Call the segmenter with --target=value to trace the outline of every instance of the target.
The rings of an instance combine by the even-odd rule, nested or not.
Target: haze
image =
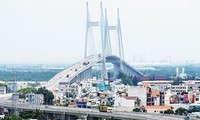
[[[86,0],[8,0],[0,0],[0,63],[4,64],[11,63],[54,63],[58,64],[63,63],[74,63],[83,58],[84,54],[84,49],[86,22]],[[200,36],[200,0],[140,0],[103,0],[103,6],[108,9],[108,14],[109,22],[115,21],[116,15],[116,9],[120,8],[120,14],[126,62],[133,62],[136,54],[142,54],[146,56],[147,61],[158,61],[167,57],[177,62],[183,62],[187,60],[199,61],[200,57],[198,53],[200,50],[199,44]],[[99,0],[88,0],[90,10],[92,19],[98,20],[100,15]]]

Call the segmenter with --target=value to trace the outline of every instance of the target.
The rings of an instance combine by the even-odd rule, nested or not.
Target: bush
[[[172,109],[168,109],[164,111],[164,114],[174,114],[174,111]]]

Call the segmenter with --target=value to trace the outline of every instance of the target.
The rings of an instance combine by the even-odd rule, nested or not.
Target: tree
[[[44,120],[45,119],[44,112],[38,109],[37,108],[33,115],[32,119]]]
[[[24,88],[17,91],[18,92],[20,96],[18,97],[23,98],[25,98],[25,94],[32,93],[36,93],[37,89],[36,91],[36,88],[30,87],[26,88]]]
[[[131,85],[129,86],[133,85],[132,80],[122,72],[119,72],[117,76],[118,80],[120,78],[121,79],[123,84],[127,85]]]
[[[45,88],[46,87],[43,87],[39,88],[36,92],[36,94],[43,94],[44,96],[44,104],[52,104],[54,97],[53,93]]]
[[[134,107],[133,112],[141,112],[141,109],[139,108],[135,108]]]
[[[174,111],[172,109],[168,109],[164,111],[164,114],[174,114]]]
[[[23,120],[21,117],[15,114],[10,114],[12,115],[6,115],[3,120]]]
[[[183,115],[187,113],[187,109],[181,107],[175,110],[175,114],[179,115]]]
[[[45,118],[44,113],[44,112],[38,109],[34,110],[36,111],[24,111],[24,110],[19,113],[19,116],[24,119],[33,119],[44,120],[44,116]]]
[[[125,78],[122,78],[122,82],[123,84],[132,86],[133,84],[131,79],[126,76]]]
[[[20,112],[19,115],[20,117],[24,119],[28,119],[32,118],[33,114],[33,112],[31,111],[24,111],[24,110]]]

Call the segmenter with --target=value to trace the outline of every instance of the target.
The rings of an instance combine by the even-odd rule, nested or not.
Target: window
[[[196,101],[199,101],[199,98],[196,98]]]

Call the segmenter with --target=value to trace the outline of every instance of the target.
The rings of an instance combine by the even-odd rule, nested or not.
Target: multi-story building
[[[44,103],[44,95],[43,94],[39,94],[29,93],[25,95],[26,103],[33,104],[40,105]]]
[[[128,96],[136,96],[141,100],[140,105],[146,106],[147,104],[147,88],[143,86],[131,86],[133,87],[129,87],[127,93],[128,91]]]
[[[188,85],[182,84],[178,85],[172,85],[171,88],[171,92],[173,93],[177,93],[188,92]]]
[[[67,94],[65,93],[69,93],[70,95],[70,93],[77,96],[78,98],[80,95],[80,88],[78,84],[76,83],[70,84],[72,85],[65,83],[67,84],[59,84],[59,91],[61,95],[60,98],[61,98]]]
[[[170,105],[170,98],[172,95],[170,90],[166,90],[168,91],[165,91],[164,98],[165,98],[164,101],[164,105]]]

